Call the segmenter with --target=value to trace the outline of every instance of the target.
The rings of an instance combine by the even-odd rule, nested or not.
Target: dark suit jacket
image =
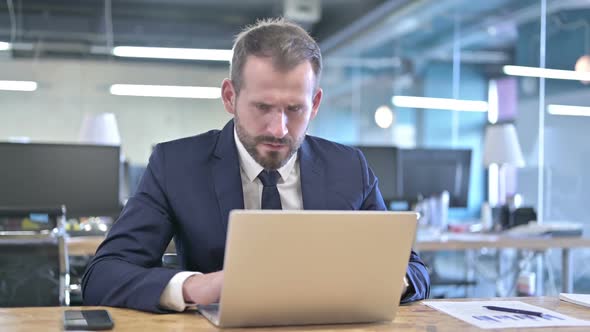
[[[129,201],[89,265],[82,281],[84,304],[126,307],[155,312],[165,312],[159,305],[160,296],[170,279],[180,270],[161,268],[161,258],[169,242],[174,238],[182,269],[206,273],[222,270],[229,210],[244,208],[240,169],[234,138],[234,124],[231,120],[221,131],[215,130],[196,136],[158,144],[154,150],[136,193]],[[301,186],[304,210],[385,210],[384,202],[377,186],[377,179],[367,165],[365,158],[358,150],[307,135],[299,150]],[[412,252],[407,272],[412,286],[402,302],[418,300],[429,296],[429,278],[427,270],[416,254]]]

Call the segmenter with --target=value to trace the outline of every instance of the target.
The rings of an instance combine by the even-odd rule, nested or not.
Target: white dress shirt
[[[238,137],[234,128],[234,139],[236,144],[240,166],[240,174],[241,178],[245,209],[260,209],[263,187],[262,182],[257,177],[264,168],[254,160],[254,159],[247,151]],[[303,209],[303,204],[301,188],[299,160],[297,152],[295,153],[286,164],[277,170],[281,177],[277,183],[277,187],[280,197],[282,209],[287,210],[299,210]],[[188,307],[184,300],[182,289],[183,283],[191,276],[201,272],[195,272],[185,271],[177,273],[169,282],[160,298],[160,305],[164,308],[176,311],[183,311]]]

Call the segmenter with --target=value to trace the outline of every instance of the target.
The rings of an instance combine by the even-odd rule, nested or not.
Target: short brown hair
[[[252,55],[262,57],[271,57],[276,68],[282,70],[288,70],[306,61],[310,61],[315,75],[315,81],[316,90],[319,85],[322,66],[322,61],[320,49],[318,45],[310,35],[301,27],[282,18],[270,19],[259,20],[253,25],[248,26],[240,33],[236,37],[234,44],[232,61],[230,67],[230,75],[236,94],[238,94],[243,84],[243,68],[248,56]]]

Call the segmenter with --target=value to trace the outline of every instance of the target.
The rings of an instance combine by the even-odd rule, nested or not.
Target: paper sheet
[[[590,294],[586,294],[566,293],[562,293],[558,296],[561,300],[580,305],[588,307],[590,307]]]
[[[435,309],[483,329],[519,328],[524,327],[545,327],[568,326],[590,326],[590,321],[581,320],[568,316],[540,307],[517,301],[475,301],[459,302],[437,301],[423,301],[424,304]],[[527,315],[495,311],[484,308],[483,306],[498,306],[533,311],[542,312],[544,317],[539,317]]]

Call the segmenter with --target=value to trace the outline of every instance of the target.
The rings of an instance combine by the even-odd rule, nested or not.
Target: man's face
[[[237,134],[244,147],[257,162],[266,169],[277,169],[284,165],[298,149],[303,141],[310,121],[316,116],[322,95],[321,89],[315,91],[315,76],[310,62],[305,62],[287,71],[281,71],[274,68],[271,58],[249,56],[243,68],[241,90],[237,96],[230,80],[224,80],[222,87],[222,96],[226,110],[234,115]]]

